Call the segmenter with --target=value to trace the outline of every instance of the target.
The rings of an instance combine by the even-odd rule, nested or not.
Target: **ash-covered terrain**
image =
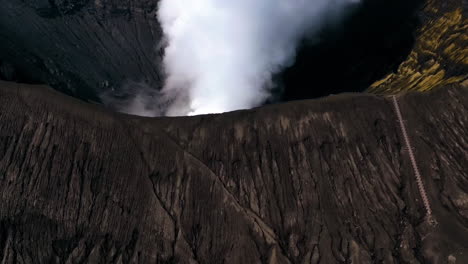
[[[467,26],[466,3],[462,0],[431,0],[415,2],[368,0],[362,8],[344,18],[346,27],[327,26],[321,31],[322,41],[301,45],[294,65],[274,77],[278,85],[278,97],[257,108],[220,114],[189,117],[142,117],[115,112],[133,96],[134,88],[147,89],[156,101],[164,83],[162,30],[156,18],[157,1],[36,1],[0,0],[0,80],[0,131],[0,262],[5,263],[421,263],[468,263],[468,97],[466,35]],[[411,142],[409,150],[402,129],[402,123]],[[397,115],[393,94],[399,106],[401,120]],[[101,94],[117,99],[106,103]]]

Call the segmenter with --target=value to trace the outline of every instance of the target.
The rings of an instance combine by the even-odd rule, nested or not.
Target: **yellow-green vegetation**
[[[468,20],[464,15],[462,2],[446,0],[429,0],[423,11],[428,18],[417,34],[418,34],[414,47],[406,60],[399,67],[396,73],[389,74],[381,80],[377,81],[368,88],[368,92],[380,94],[395,94],[400,92],[413,91],[427,91],[439,86],[457,83],[466,83],[467,78],[468,56],[468,50],[467,46],[468,40]],[[446,10],[442,11],[439,7],[441,1],[453,2],[451,10]]]

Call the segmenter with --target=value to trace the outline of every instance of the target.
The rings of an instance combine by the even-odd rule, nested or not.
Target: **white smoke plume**
[[[167,115],[192,115],[223,112],[254,107],[263,103],[269,96],[269,92],[272,87],[271,76],[293,63],[298,45],[304,37],[314,33],[320,26],[322,21],[331,17],[338,17],[350,3],[355,3],[360,0],[161,0],[158,11],[158,15],[167,43],[165,50],[164,64],[167,78],[162,92],[166,98],[170,98],[171,102],[166,112]]]

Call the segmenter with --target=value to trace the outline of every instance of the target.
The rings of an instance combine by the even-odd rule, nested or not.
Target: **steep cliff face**
[[[422,28],[418,31],[415,45],[407,59],[401,64],[396,72],[388,74],[387,76],[371,85],[368,91],[373,93],[386,94],[392,94],[403,91],[426,91],[440,86],[462,82],[466,82],[468,78],[468,49],[466,48],[468,27],[467,8],[466,1],[460,0],[450,0],[444,1],[428,0],[421,15],[422,23]]]
[[[120,89],[127,82],[142,82],[156,89],[161,87],[162,71],[159,67],[161,59],[161,31],[156,16],[157,0],[122,1],[118,0],[79,1],[11,0],[0,0],[0,58],[15,66],[25,77],[20,81],[28,81],[27,77],[47,83],[57,89],[83,99],[99,101],[98,93]]]
[[[217,115],[176,118],[142,118],[113,113],[62,95],[46,87],[22,85],[0,82],[0,259],[5,263],[156,263],[376,263],[468,263],[468,143],[466,136],[468,121],[468,88],[459,86],[447,87],[423,94],[414,92],[397,98],[412,142],[436,225],[431,225],[425,219],[426,213],[390,98],[361,94],[346,94],[313,101],[303,101]]]

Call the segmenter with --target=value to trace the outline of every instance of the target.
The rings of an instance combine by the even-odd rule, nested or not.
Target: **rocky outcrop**
[[[0,258],[3,263],[326,263],[468,263],[468,143],[466,136],[468,121],[468,88],[460,86],[445,87],[426,93],[411,93],[397,98],[421,173],[436,226],[425,220],[426,213],[404,144],[391,99],[365,94],[344,94],[313,101],[301,101],[218,115],[172,118],[143,118],[109,112],[99,106],[86,104],[42,86],[31,86],[0,82]]]
[[[425,91],[430,90],[436,87],[464,82],[468,82],[468,49],[466,49],[467,35],[468,28],[467,7],[466,1],[460,0],[448,0],[444,1],[432,0],[427,0],[421,15],[422,25],[417,33],[416,42],[411,52],[406,60],[399,66],[397,71],[389,74],[382,79],[374,83],[368,88],[368,92],[382,94],[391,94],[403,91]]]

